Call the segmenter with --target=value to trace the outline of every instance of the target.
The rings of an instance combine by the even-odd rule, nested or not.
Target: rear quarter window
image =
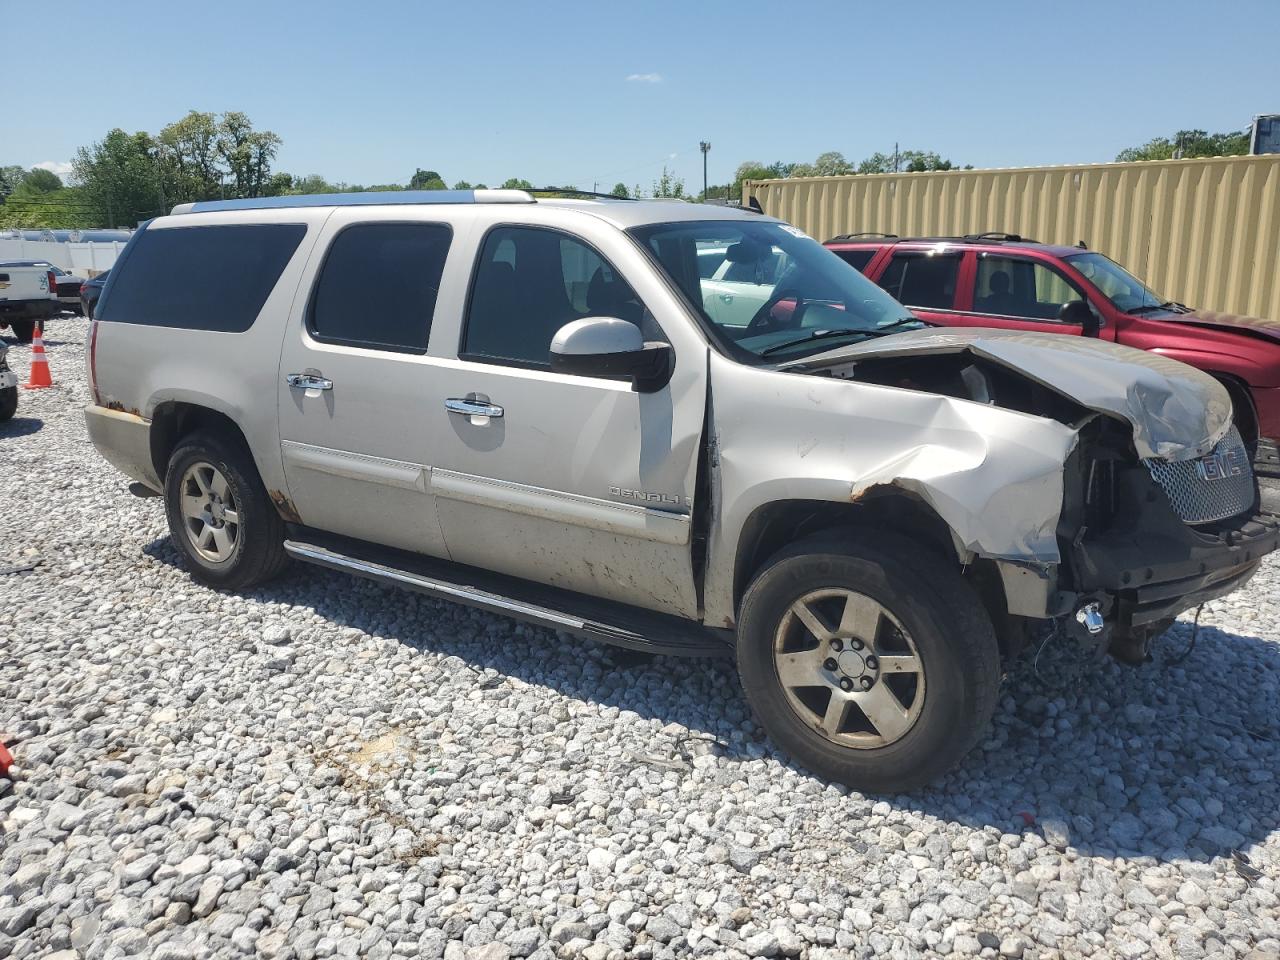
[[[877,251],[873,249],[861,249],[841,250],[837,249],[832,251],[844,261],[861,272],[865,272],[865,269]]]
[[[110,296],[103,302],[98,320],[232,333],[245,332],[252,326],[267,298],[305,234],[306,226],[301,224],[256,224],[185,227],[147,230],[137,237],[119,268],[114,271]]]

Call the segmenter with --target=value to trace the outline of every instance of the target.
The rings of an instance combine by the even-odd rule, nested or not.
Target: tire
[[[31,320],[15,320],[10,322],[10,326],[13,333],[18,342],[24,344],[29,344],[34,340],[35,321]]]
[[[9,420],[15,415],[18,404],[18,388],[16,386],[0,389],[0,422],[4,422]]]
[[[749,703],[771,739],[798,762],[823,777],[872,794],[915,790],[954,767],[980,739],[993,713],[1000,684],[1000,657],[993,624],[978,598],[953,567],[906,538],[877,531],[869,533],[875,544],[856,542],[856,532],[837,539],[828,535],[801,541],[775,555],[750,583],[740,607],[737,655],[739,674]],[[853,705],[832,712],[838,696]]]
[[[183,557],[187,569],[197,581],[218,588],[236,590],[260,584],[279,574],[287,564],[284,524],[268,496],[245,444],[208,433],[195,433],[180,440],[170,459],[165,479],[164,500],[172,541]]]

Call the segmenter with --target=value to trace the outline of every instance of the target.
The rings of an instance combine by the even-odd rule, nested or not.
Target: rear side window
[[[866,267],[876,252],[874,249],[869,250],[865,249],[856,249],[854,250],[832,250],[835,254],[851,266],[864,273]]]
[[[933,255],[903,252],[895,255],[879,280],[879,285],[906,306],[947,309],[953,307],[960,261],[959,255]]]
[[[150,229],[135,238],[124,261],[114,275],[110,296],[103,303],[100,320],[170,327],[236,333],[249,330],[307,229],[302,224],[256,224]]]
[[[316,339],[326,342],[402,352],[422,353],[426,350],[439,287],[452,236],[449,225],[428,223],[367,223],[346,227],[332,242],[315,287],[308,318],[309,330]]]

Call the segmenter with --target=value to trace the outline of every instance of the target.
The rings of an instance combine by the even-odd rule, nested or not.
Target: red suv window
[[[1065,304],[1078,300],[1086,300],[1085,296],[1059,272],[1045,264],[1025,259],[983,252],[978,257],[972,310],[977,313],[1040,320],[1056,320]]]
[[[899,302],[911,307],[948,309],[953,307],[960,264],[960,254],[936,254],[925,251],[897,251],[877,282]]]
[[[874,249],[853,249],[849,250],[833,250],[834,253],[847,263],[864,273],[867,265],[874,256],[877,251]]]

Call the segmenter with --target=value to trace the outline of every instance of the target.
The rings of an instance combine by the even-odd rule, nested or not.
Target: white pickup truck
[[[35,323],[55,316],[62,308],[57,296],[57,282],[52,268],[47,265],[36,265],[22,261],[0,261],[0,327],[9,326],[20,343],[30,343],[33,337]]]

